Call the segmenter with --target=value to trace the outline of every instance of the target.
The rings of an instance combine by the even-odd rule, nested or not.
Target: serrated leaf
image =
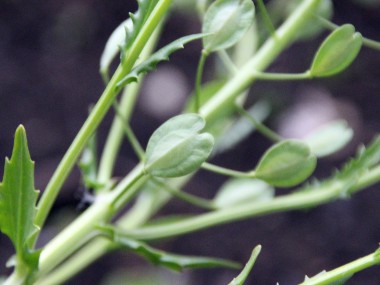
[[[202,32],[212,34],[203,40],[203,44],[205,52],[212,52],[228,48],[234,45],[242,38],[253,22],[255,10],[252,0],[217,0],[210,5],[204,17]]]
[[[207,133],[198,133],[205,127],[205,120],[198,114],[189,113],[176,116],[168,120],[153,133],[148,143],[146,152],[145,171],[153,176],[162,177],[179,177],[190,173],[198,169],[211,153],[214,141],[212,136]]]
[[[294,186],[302,182],[309,177],[316,167],[316,157],[312,154],[308,145],[300,141],[292,140],[287,140],[277,143],[268,150],[266,152],[260,160],[255,170],[255,177],[261,179],[274,186],[283,187],[289,187]]]
[[[309,146],[312,152],[318,157],[322,157],[327,156],[341,149],[352,139],[353,135],[353,130],[347,126],[347,121],[338,120],[328,123],[327,125],[323,126],[311,134],[304,140]]]
[[[16,130],[12,155],[10,161],[6,157],[3,180],[0,184],[0,230],[10,238],[15,248],[17,257],[32,267],[37,267],[39,252],[31,252],[28,246],[28,240],[38,232],[39,228],[34,225],[34,219],[36,212],[36,204],[38,193],[34,187],[34,162],[31,160],[28,148],[26,133],[23,126],[19,126]]]
[[[352,159],[347,163],[344,166],[341,171],[336,174],[335,177],[347,183],[347,187],[346,192],[349,192],[349,188],[355,184],[361,175],[365,172],[370,168],[380,162],[380,137],[376,137],[368,146],[367,148],[363,147],[359,148],[358,154],[357,154],[356,158]]]
[[[236,206],[246,204],[253,204],[258,202],[267,201],[273,198],[274,194],[274,189],[269,185],[263,181],[259,180],[251,179],[230,179],[221,187],[213,200],[216,207],[220,208],[224,208]]]
[[[125,41],[126,35],[126,30],[132,30],[133,26],[132,20],[129,18],[121,23],[112,33],[107,41],[104,49],[100,59],[100,72],[105,82],[108,82],[108,77],[109,67],[116,56],[120,51],[120,47],[122,46]]]
[[[126,53],[129,48],[135,40],[144,24],[150,15],[152,11],[157,4],[158,0],[137,0],[138,8],[137,12],[129,14],[130,18],[132,22],[132,28],[126,27],[125,34],[125,41],[121,49],[121,60],[123,61]]]
[[[229,283],[228,285],[244,285],[244,283],[253,267],[254,264],[261,250],[261,246],[259,245],[255,247],[252,252],[249,260],[240,274]]]
[[[220,267],[235,268],[239,268],[240,264],[230,261],[216,258],[200,257],[178,255],[169,253],[155,249],[142,242],[130,238],[115,227],[111,226],[99,226],[98,228],[102,234],[111,239],[116,244],[145,258],[153,264],[163,266],[176,271],[180,271],[184,269],[191,268]]]
[[[357,56],[362,46],[362,37],[360,33],[355,32],[355,28],[350,24],[345,24],[335,30],[327,37],[318,50],[313,60],[310,70],[311,77],[324,77],[333,75],[340,72],[349,66]]]
[[[153,54],[146,60],[142,62],[132,69],[130,73],[129,73],[121,80],[117,83],[117,88],[121,88],[128,84],[132,82],[137,82],[139,74],[146,73],[155,69],[158,63],[164,61],[168,61],[171,54],[180,49],[184,48],[185,44],[203,37],[207,34],[195,34],[191,35],[185,36],[174,41],[159,50]]]

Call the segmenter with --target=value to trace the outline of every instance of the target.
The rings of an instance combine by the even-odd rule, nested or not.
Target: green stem
[[[98,177],[98,181],[105,184],[111,178],[113,169],[123,138],[123,130],[124,124],[119,118],[115,117],[113,122],[103,149],[99,164]],[[125,120],[129,121],[137,99],[144,76],[141,75],[138,81],[130,84],[125,88],[120,100],[119,107],[120,113]],[[161,21],[158,27],[149,40],[146,46],[143,50],[140,57],[143,60],[149,57],[155,47],[163,26],[163,21]]]
[[[92,234],[96,225],[101,222],[109,221],[120,209],[124,204],[131,200],[140,189],[143,183],[145,183],[146,179],[142,179],[144,176],[142,165],[138,165],[135,169],[118,184],[112,192],[107,193],[97,196],[94,204],[72,223],[46,245],[41,253],[39,264],[40,276],[44,275],[56,266],[77,249],[92,238]]]
[[[128,56],[123,64],[118,67],[110,82],[81,129],[63,158],[48,184],[38,204],[38,209],[35,220],[36,227],[42,227],[51,208],[63,184],[76,162],[87,141],[94,132],[111,106],[113,101],[117,95],[116,88],[117,83],[122,79],[124,75],[130,72],[144,47],[155,29],[168,10],[172,0],[160,0],[157,4],[135,40],[128,53]]]
[[[207,200],[179,190],[171,188],[168,184],[161,181],[157,179],[153,178],[153,181],[159,185],[163,190],[168,192],[169,193],[173,196],[179,199],[199,207],[202,208],[210,210],[215,210],[216,208],[212,201]]]
[[[123,69],[120,65],[97,103],[92,110],[91,113],[79,132],[61,161],[49,182],[37,206],[38,210],[35,219],[35,223],[38,227],[42,227],[51,208],[63,184],[78,158],[90,137],[91,137],[110,107],[116,95],[115,88],[117,82],[121,80],[124,73]]]
[[[258,121],[248,112],[243,108],[237,105],[236,106],[236,107],[239,113],[249,120],[258,131],[268,138],[274,142],[279,142],[283,140],[283,138],[275,132],[270,129],[263,124]]]
[[[246,172],[244,172],[233,170],[219,166],[215,165],[210,163],[204,162],[201,167],[206,170],[223,175],[228,176],[239,178],[254,178],[255,174],[254,171]]]
[[[202,78],[204,67],[204,65],[208,55],[208,53],[206,50],[202,50],[200,58],[197,69],[195,85],[195,112],[198,112],[201,104],[201,86]]]
[[[263,0],[257,0],[257,5],[261,14],[263,18],[263,21],[268,30],[270,34],[273,38],[276,38],[276,30],[268,13],[264,3]]]
[[[365,269],[375,265],[380,264],[380,256],[379,252],[375,252],[368,255],[330,271],[324,273],[309,279],[299,285],[326,285],[341,281],[342,279],[349,278],[354,274]]]
[[[226,50],[221,50],[217,52],[218,55],[221,60],[226,68],[229,72],[229,73],[233,75],[237,73],[238,69],[237,68],[231,59]]]
[[[299,80],[310,79],[312,78],[310,70],[303,73],[294,74],[288,73],[270,73],[254,71],[252,74],[252,76],[259,80],[275,80],[279,81],[284,80]]]
[[[116,115],[122,123],[124,132],[132,147],[140,161],[143,161],[145,157],[145,152],[134,133],[128,121],[123,115],[120,109],[117,104],[113,103]]]
[[[132,238],[144,240],[152,240],[181,235],[218,225],[235,221],[286,211],[300,209],[305,209],[323,204],[337,199],[342,198],[342,192],[345,188],[345,184],[338,181],[334,181],[315,191],[299,191],[289,195],[278,197],[268,201],[253,205],[250,204],[216,211],[200,215],[177,222],[165,225],[157,226],[149,226],[138,229],[130,230],[126,234]],[[352,193],[362,190],[364,186],[368,186],[368,183],[378,181],[380,177],[380,165],[365,174],[361,177],[356,185],[352,188]],[[373,179],[376,175],[377,179]]]

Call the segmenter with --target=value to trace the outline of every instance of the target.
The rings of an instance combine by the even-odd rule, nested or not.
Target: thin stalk
[[[254,72],[253,71],[252,76],[259,80],[268,80],[275,81],[294,80],[299,80],[310,79],[312,78],[311,73],[310,71],[305,71],[307,72],[294,74],[288,73],[276,73],[258,72]]]
[[[248,112],[243,108],[237,105],[236,106],[236,107],[239,113],[250,121],[255,128],[262,134],[269,139],[274,142],[279,142],[283,140],[283,138],[275,132],[267,127],[263,124],[258,121]]]
[[[185,192],[181,191],[178,189],[174,189],[165,183],[157,179],[153,178],[153,181],[159,185],[162,189],[162,190],[166,191],[172,195],[173,196],[179,199],[199,207],[202,208],[210,210],[215,210],[216,208],[213,202],[209,200],[201,198]]]
[[[324,285],[333,284],[334,282],[338,282],[345,278],[348,278],[354,274],[365,269],[375,265],[380,264],[380,255],[378,251],[373,253],[349,263],[335,269],[311,278],[307,280],[299,285]]]
[[[208,52],[204,50],[202,50],[200,58],[197,69],[195,84],[195,112],[198,112],[200,107],[201,101],[201,88],[202,78],[204,67],[204,65],[208,55]]]
[[[270,34],[273,38],[276,38],[276,30],[268,13],[264,3],[263,0],[257,0],[257,5],[261,14],[264,23]]]
[[[132,238],[144,240],[152,240],[181,235],[226,223],[280,212],[299,209],[305,209],[323,204],[342,198],[342,192],[345,188],[345,183],[340,183],[340,181],[334,181],[315,191],[300,191],[293,194],[278,197],[271,200],[253,205],[250,204],[216,211],[200,215],[180,221],[165,225],[149,226],[134,230],[126,231],[126,234]],[[380,165],[364,174],[359,180],[357,184],[353,186],[351,194],[364,189],[363,186],[368,186],[368,183],[375,182],[374,176],[377,176],[377,182],[380,178]]]
[[[123,115],[120,109],[117,104],[114,103],[114,108],[116,115],[122,123],[124,132],[135,153],[141,162],[142,161],[143,161],[145,157],[145,152],[134,133],[128,121]]]
[[[221,50],[217,52],[217,53],[219,57],[230,74],[234,75],[235,74],[239,71],[231,59],[226,50]]]
[[[253,178],[255,175],[254,171],[247,172],[243,172],[230,169],[215,165],[210,163],[204,162],[201,166],[203,169],[219,174],[232,177],[241,178]]]

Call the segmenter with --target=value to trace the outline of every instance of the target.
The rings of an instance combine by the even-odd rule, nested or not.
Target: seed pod
[[[204,38],[203,41],[204,49],[208,52],[212,52],[228,48],[234,45],[240,40],[251,25],[253,21],[255,10],[253,2],[250,0],[235,1],[237,0],[217,0],[209,7],[205,15],[202,30],[203,33],[211,34],[209,36]]]
[[[263,180],[271,185],[281,187],[289,187],[294,186],[302,182],[310,176],[316,167],[316,157],[312,154],[308,145],[300,141],[292,140],[285,140],[273,146],[264,154],[255,170],[255,177]]]
[[[310,69],[311,76],[316,77],[327,77],[339,73],[350,65],[359,53],[362,45],[362,38],[361,34],[355,31],[354,27],[350,24],[345,24],[332,32],[321,45],[316,54]]]
[[[145,171],[150,174],[157,177],[177,177],[185,175],[197,170],[210,154],[213,148],[214,140],[212,136],[208,133],[198,133],[205,127],[205,122],[203,118],[197,114],[182,114],[169,119],[154,132],[149,140],[146,152]]]

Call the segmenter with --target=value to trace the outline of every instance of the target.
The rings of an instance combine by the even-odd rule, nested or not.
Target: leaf
[[[132,82],[137,82],[139,74],[146,73],[155,69],[157,64],[162,61],[166,61],[169,60],[169,56],[174,52],[180,49],[184,48],[184,44],[191,42],[191,41],[199,39],[207,35],[205,34],[196,34],[192,35],[185,36],[174,41],[159,50],[153,54],[146,60],[142,62],[132,69],[130,73],[129,73],[121,80],[117,84],[117,88],[121,88],[128,84]]]
[[[234,45],[242,38],[253,22],[255,11],[254,3],[250,0],[217,0],[211,4],[206,13],[204,19],[202,30],[203,33],[210,33],[211,35],[203,39],[204,50],[208,53],[228,48]]]
[[[184,269],[191,268],[219,267],[236,268],[241,266],[237,263],[223,259],[203,257],[185,256],[167,253],[163,251],[155,249],[142,242],[130,238],[115,227],[111,226],[99,226],[98,229],[104,235],[116,244],[137,254],[145,258],[153,264],[163,266],[176,271],[180,271]]]
[[[148,143],[146,153],[145,171],[153,176],[162,177],[176,177],[188,174],[198,169],[211,153],[214,142],[213,137],[208,133],[199,134],[199,131],[203,129],[205,125],[204,119],[197,114],[190,113],[176,116],[168,120],[153,133]]]
[[[109,67],[113,60],[120,51],[120,48],[125,40],[126,36],[126,30],[130,31],[133,27],[133,23],[131,17],[121,23],[112,33],[107,42],[104,49],[100,59],[100,72],[102,76],[104,81],[107,82],[108,78]]]
[[[314,132],[303,141],[308,144],[312,152],[318,157],[322,157],[327,156],[341,149],[352,139],[353,135],[353,130],[347,126],[347,121],[338,120],[328,123],[327,125],[323,126]]]
[[[250,258],[244,268],[238,276],[231,281],[228,285],[244,285],[244,283],[253,267],[254,264],[257,258],[260,253],[261,249],[261,245],[257,245],[253,250]]]
[[[362,46],[362,37],[360,33],[355,32],[354,26],[350,24],[345,24],[335,30],[327,37],[318,50],[313,60],[310,70],[311,76],[316,77],[324,77],[333,75],[340,72],[349,66],[357,56]]]
[[[12,155],[11,159],[6,158],[4,172],[3,180],[0,184],[0,230],[10,238],[15,248],[17,257],[17,261],[21,260],[32,267],[37,267],[38,262],[39,252],[32,252],[28,245],[29,239],[38,233],[39,229],[34,223],[34,219],[36,212],[36,204],[38,193],[34,188],[34,164],[31,160],[28,148],[26,133],[23,126],[19,126],[16,130]]]
[[[246,204],[253,204],[257,202],[267,201],[271,199],[274,195],[274,189],[266,183],[260,180],[250,179],[231,179],[224,183],[216,195],[213,201],[216,207],[220,208],[224,208],[236,206]]]
[[[316,157],[312,154],[308,145],[300,141],[292,140],[285,140],[278,143],[273,146],[264,154],[255,170],[255,177],[261,179],[274,186],[283,187],[287,187],[294,186],[302,182],[309,177],[316,167]]]
[[[123,61],[126,53],[129,48],[137,37],[141,29],[146,21],[149,17],[152,11],[157,4],[158,0],[137,0],[138,5],[138,9],[136,13],[130,13],[129,15],[132,22],[132,28],[126,27],[125,33],[125,41],[121,49],[121,60]]]

